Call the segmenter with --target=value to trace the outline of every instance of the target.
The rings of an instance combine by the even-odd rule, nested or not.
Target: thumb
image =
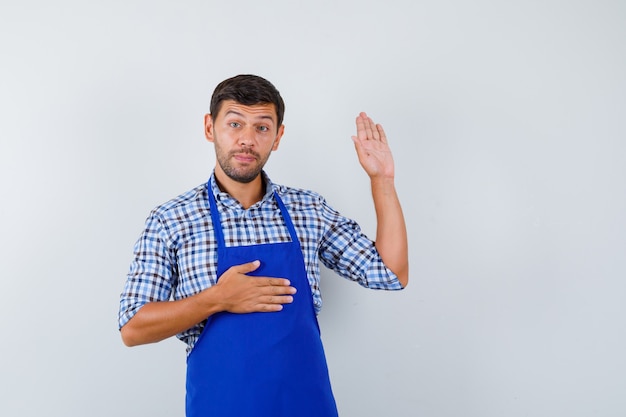
[[[251,272],[255,270],[260,266],[260,260],[256,260],[251,262],[235,266],[235,267],[232,268],[236,270],[235,271],[239,273],[244,274]]]
[[[358,158],[361,160],[367,156],[367,153],[365,149],[364,149],[360,139],[356,136],[351,136],[352,141],[353,141]]]

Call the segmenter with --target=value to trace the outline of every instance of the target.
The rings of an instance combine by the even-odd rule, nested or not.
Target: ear
[[[284,125],[281,125],[278,130],[277,133],[272,149],[272,151],[276,151],[277,150],[281,139],[284,133]]]
[[[211,114],[205,114],[204,119],[204,131],[206,139],[210,142],[214,142],[213,125],[212,117]]]

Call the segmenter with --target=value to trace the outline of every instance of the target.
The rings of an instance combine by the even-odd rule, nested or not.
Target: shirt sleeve
[[[378,252],[373,241],[363,234],[358,224],[354,221],[342,216],[322,199],[322,216],[329,226],[322,239],[319,249],[320,260],[327,267],[333,270],[343,277],[355,281],[366,288],[388,290],[399,290],[403,288],[396,275],[385,265]]]
[[[154,214],[147,219],[145,228],[134,247],[134,256],[129,269],[125,286],[120,298],[119,321],[119,328],[123,327],[137,312],[146,303],[156,301],[166,301],[170,299],[177,276],[175,264],[172,260],[173,257],[168,248],[166,231],[161,220]]]

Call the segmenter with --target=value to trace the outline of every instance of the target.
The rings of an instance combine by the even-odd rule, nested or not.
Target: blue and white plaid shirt
[[[273,184],[263,172],[266,185],[266,193],[263,199],[246,210],[231,195],[220,191],[212,174],[209,183],[220,213],[226,247],[291,241],[290,236],[272,192],[276,191],[283,201],[291,217],[301,245],[306,269],[316,312],[321,309],[322,301],[319,285],[320,278],[319,261],[342,276],[369,288],[399,291],[402,287],[396,276],[383,263],[372,241],[363,234],[357,223],[342,216],[328,205],[318,193]],[[205,183],[155,208],[147,219],[145,228],[134,248],[134,255],[120,303],[119,327],[124,326],[145,303],[181,299],[197,293],[217,283],[217,256],[216,244]],[[201,333],[204,323],[200,323],[176,336],[187,344],[189,352]]]

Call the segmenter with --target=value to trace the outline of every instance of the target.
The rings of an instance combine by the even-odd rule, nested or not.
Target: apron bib
[[[337,417],[337,411],[330,384],[327,366],[301,249],[292,221],[280,197],[273,193],[291,237],[291,242],[232,247],[226,247],[219,215],[211,189],[208,185],[209,202],[217,243],[217,277],[233,266],[260,259],[260,268],[247,275],[288,278],[297,291],[291,304],[285,304],[280,312],[238,314],[222,312],[209,317],[202,333],[187,359],[186,417]]]

